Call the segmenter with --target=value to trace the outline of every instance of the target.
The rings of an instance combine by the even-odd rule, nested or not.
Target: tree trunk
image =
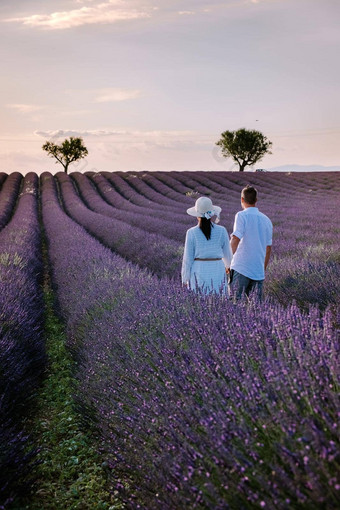
[[[240,165],[239,163],[239,171],[243,172],[245,168],[247,165],[247,163],[243,161]]]
[[[62,166],[64,166],[64,170],[67,175],[69,163],[66,163]]]

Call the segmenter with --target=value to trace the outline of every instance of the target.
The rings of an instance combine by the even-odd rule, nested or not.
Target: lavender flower
[[[20,186],[22,180],[22,176],[19,172],[15,172],[2,179],[2,184],[0,194],[0,230],[4,227],[9,220],[13,212],[13,209],[17,200]]]
[[[317,234],[321,225],[309,223],[310,197],[304,197],[303,179],[297,192],[298,202],[288,202],[292,186],[288,176],[280,176],[287,187],[285,212],[278,208],[275,190],[281,187],[273,178],[251,175],[252,183],[264,187],[264,206],[271,210],[271,216],[282,230],[267,287],[267,297],[260,308],[254,300],[236,305],[220,296],[205,297],[191,294],[160,270],[158,278],[125,260],[104,246],[96,238],[104,239],[105,225],[111,219],[87,208],[84,201],[91,207],[108,211],[85,179],[71,173],[71,178],[58,175],[56,181],[49,175],[42,175],[43,219],[49,241],[50,258],[61,311],[67,325],[68,346],[77,360],[77,401],[85,423],[96,427],[102,454],[109,466],[112,480],[128,508],[166,509],[181,508],[252,508],[285,509],[290,507],[335,508],[337,499],[338,398],[339,370],[338,331],[333,306],[340,299],[336,285],[323,301],[324,313],[307,303],[313,300],[308,288],[317,270],[326,265],[325,274],[330,282],[336,266],[326,266],[329,255],[336,262],[336,242],[330,243],[328,251],[313,252],[311,232],[300,242],[287,244],[294,226],[299,231],[296,216]],[[116,192],[120,189],[138,207],[145,207],[145,199],[160,199],[158,190],[166,191],[153,176],[145,176],[153,190],[130,182],[134,177],[112,174]],[[294,269],[304,271],[304,288],[296,287],[301,302],[293,303],[287,299],[283,306],[275,301],[280,287],[289,289],[284,280]],[[235,204],[243,176],[216,174],[211,176],[214,193],[224,187],[226,200],[230,193]],[[174,187],[175,174],[167,182],[173,186],[175,198],[182,182],[209,184],[204,176],[183,174]],[[110,235],[139,232],[115,219],[118,226]],[[59,204],[55,182],[59,184],[65,208],[79,224],[66,215]],[[335,188],[325,202],[325,214],[331,210],[338,192]],[[161,247],[148,242],[149,253],[155,255]],[[303,246],[308,252],[309,264],[301,259]],[[125,258],[132,260],[129,249],[124,247]],[[79,187],[79,196],[72,182],[72,177]],[[146,239],[152,239],[151,233],[144,233]],[[335,234],[337,226],[330,224]]]
[[[41,285],[42,267],[40,228],[38,218],[38,176],[29,172],[24,179],[21,191],[13,217],[0,233],[0,400],[0,504],[10,501],[15,493],[21,488],[29,470],[34,451],[23,421],[31,411],[32,397],[40,382],[46,363],[46,359],[43,332],[43,305]],[[3,204],[14,204],[17,197],[18,185],[23,177],[18,174],[11,174],[2,186],[1,195],[9,193],[11,197],[4,196]]]

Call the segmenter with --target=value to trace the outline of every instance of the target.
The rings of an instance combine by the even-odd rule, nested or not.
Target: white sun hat
[[[216,215],[217,217],[215,221],[218,223],[221,210],[222,210],[220,206],[213,205],[211,199],[203,196],[197,199],[194,207],[187,209],[187,213],[192,216],[197,217],[204,217],[209,219]]]

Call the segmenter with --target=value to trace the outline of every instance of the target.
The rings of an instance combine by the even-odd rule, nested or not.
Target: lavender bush
[[[289,304],[293,298],[302,306],[308,307],[308,303],[318,303],[323,309],[329,303],[335,303],[338,298],[337,288],[340,254],[338,247],[338,229],[336,223],[328,220],[336,216],[339,181],[333,182],[328,194],[322,191],[314,197],[308,181],[303,187],[301,183],[290,182],[291,175],[282,176],[273,183],[274,178],[256,174],[248,174],[240,177],[234,174],[221,175],[217,173],[211,173],[211,192],[213,199],[223,207],[222,222],[231,234],[234,214],[240,208],[239,201],[240,189],[249,181],[260,188],[260,209],[271,217],[274,225],[274,240],[272,262],[267,273],[266,288],[267,294],[274,296],[283,304]],[[147,255],[141,252],[135,253],[133,248],[143,246],[138,240],[129,246],[121,245],[117,252],[143,267],[147,267],[160,276],[180,274],[175,268],[179,268],[186,228],[191,227],[194,221],[185,214],[185,210],[197,197],[184,197],[190,201],[184,202],[182,194],[174,189],[174,196],[178,195],[178,210],[182,208],[182,219],[180,223],[177,218],[171,223],[161,218],[150,216],[150,209],[133,206],[139,211],[125,209],[126,205],[115,207],[113,202],[108,206],[83,177],[76,173],[74,178],[84,199],[92,209],[125,222],[118,223],[120,236],[123,231],[132,231],[124,223],[152,232],[162,232],[162,236],[177,242],[177,247],[162,251],[161,265],[155,268],[155,262],[160,260],[158,242],[147,242]],[[204,181],[206,191],[209,183],[206,173],[200,172],[173,172],[168,180],[168,187],[178,179],[195,188],[195,184]],[[158,201],[160,194],[156,189],[163,189],[155,175],[146,172],[140,177],[127,174],[126,180],[136,182],[146,180],[153,183],[154,193],[149,189],[148,200],[154,197]],[[109,223],[100,224],[98,219],[95,231],[92,224],[86,227],[106,244],[116,250],[116,246],[112,241],[112,229],[103,235],[103,231],[108,228]],[[137,203],[140,195],[130,187],[129,201]],[[124,181],[124,173],[111,178],[106,172],[106,176],[111,182]],[[78,221],[83,223],[85,216],[78,210]],[[318,220],[315,219],[315,210],[318,206]],[[296,192],[292,196],[292,187],[296,187]],[[323,179],[320,174],[313,179]],[[125,187],[120,183],[120,190]],[[172,263],[168,265],[169,256]],[[276,198],[278,193],[281,199]],[[145,231],[145,240],[148,235]]]
[[[186,219],[183,215],[181,210],[178,206],[174,207],[162,206],[156,203],[146,199],[142,199],[138,205],[131,200],[136,197],[138,203],[141,196],[139,195],[131,189],[130,195],[130,199],[124,198],[124,196],[117,191],[109,180],[100,173],[92,174],[86,174],[89,177],[95,186],[97,191],[103,198],[107,202],[121,213],[124,212],[132,212],[144,216],[160,218],[168,223],[175,223],[177,222],[186,224]],[[188,206],[192,205],[189,198]]]
[[[124,177],[130,176],[130,174],[104,172],[100,172],[115,188],[119,193],[134,204],[139,206],[152,208],[158,211],[160,210],[160,203],[162,211],[166,210],[175,213],[178,205],[171,200],[165,203],[160,194],[154,198],[154,194],[152,190],[148,188],[148,196],[140,193],[138,189],[139,188],[138,183],[142,178],[136,174],[128,180]],[[132,185],[133,182],[135,186]]]
[[[0,172],[0,191],[3,184],[7,177],[7,174],[3,173],[5,172]]]
[[[186,508],[262,508],[277,509],[302,508],[336,508],[339,485],[337,479],[338,463],[337,450],[339,442],[337,427],[339,404],[337,397],[339,380],[338,345],[339,340],[335,314],[328,308],[323,314],[311,306],[306,314],[294,303],[283,307],[267,299],[261,307],[253,301],[237,305],[219,297],[206,298],[188,293],[174,281],[160,280],[126,262],[100,244],[63,212],[57,198],[54,179],[46,174],[43,180],[43,218],[49,241],[49,251],[61,309],[67,324],[68,344],[78,361],[78,402],[86,423],[97,427],[103,458],[108,464],[111,478],[129,508],[163,509]],[[63,196],[87,215],[74,191],[68,196],[64,185]],[[286,263],[289,254],[279,245]],[[312,275],[316,267],[311,267],[305,274]],[[274,259],[278,277],[279,261]]]
[[[270,275],[266,285],[267,293],[276,298],[277,301],[287,306],[292,302],[296,302],[301,309],[308,310],[308,305],[313,304],[318,306],[323,310],[329,306],[336,307],[339,303],[339,292],[340,270],[339,262],[330,260],[326,261],[288,260],[283,263],[275,264],[270,270]]]
[[[293,305],[287,310],[267,303],[261,311],[257,306],[239,307],[218,300],[206,303],[171,286],[149,284],[138,279],[119,279],[113,283],[114,300],[107,300],[103,309],[98,302],[97,314],[87,313],[73,331],[74,337],[84,345],[81,387],[81,401],[88,420],[96,420],[116,485],[130,508],[246,508],[336,508],[337,494],[337,387],[338,383],[337,342],[329,314],[321,318],[315,309],[306,317]],[[102,292],[106,285],[100,285],[96,292]],[[124,481],[128,483],[128,490],[124,492]]]
[[[170,198],[162,193],[157,191],[152,187],[148,183],[149,177],[149,173],[145,172],[141,177],[139,173],[128,172],[124,173],[120,172],[116,172],[119,176],[124,178],[125,183],[126,183],[136,192],[141,196],[147,199],[162,205],[163,207],[168,206],[172,208],[177,208],[177,201]],[[112,175],[107,177],[111,178]]]
[[[3,183],[0,192],[0,230],[4,227],[9,220],[12,214],[14,206],[18,197],[20,187],[22,179],[22,174],[15,172],[10,174]]]
[[[52,275],[52,281],[58,299],[59,311],[64,320],[73,322],[83,315],[86,309],[95,309],[96,305],[91,293],[96,287],[97,280],[106,279],[109,287],[111,279],[111,273],[115,271],[122,271],[122,277],[129,272],[145,274],[134,266],[128,263],[118,256],[89,234],[83,227],[79,225],[66,214],[61,205],[55,180],[50,173],[45,172],[41,176],[41,182],[42,194],[41,198],[42,208],[42,217],[48,245],[48,253]],[[82,300],[75,300],[74,296],[82,292]],[[65,292],[66,286],[70,291]]]
[[[77,402],[86,427],[97,430],[98,445],[111,480],[128,508],[161,509],[252,509],[331,509],[337,507],[339,460],[338,456],[339,320],[339,260],[337,202],[340,189],[339,177],[333,174],[246,174],[214,172],[148,172],[142,173],[104,173],[41,175],[42,213],[53,283],[60,311],[66,325],[69,347],[77,362]],[[27,441],[20,422],[26,407],[14,404],[27,402],[44,364],[41,337],[41,305],[38,283],[42,271],[37,218],[37,176],[28,175],[12,221],[0,233],[1,246],[14,248],[14,257],[4,257],[6,269],[1,274],[1,313],[7,314],[0,330],[3,399],[1,403],[0,434],[3,447],[4,470],[23,478],[30,459],[25,458]],[[240,189],[249,182],[259,187],[260,209],[271,217],[274,227],[273,258],[266,278],[266,299],[261,306],[252,301],[236,305],[222,297],[192,295],[177,283],[185,232],[193,223],[185,212],[200,194],[207,194],[223,208],[222,222],[231,233],[234,214],[240,207]],[[8,212],[13,210],[18,191],[1,195],[9,178],[0,176],[0,197],[12,200]],[[2,499],[11,497],[13,476],[1,477]],[[21,353],[19,366],[13,353]],[[30,266],[20,266],[25,256]],[[18,313],[13,317],[13,302]]]
[[[58,173],[56,177],[60,186],[63,202],[66,210],[71,217],[84,227],[106,245],[113,249],[117,253],[142,267],[147,267],[155,274],[161,276],[171,276],[180,274],[181,259],[183,251],[183,247],[177,243],[167,238],[160,234],[148,233],[139,228],[131,226],[120,220],[109,218],[88,209],[77,193],[70,177],[63,173]],[[97,200],[100,201],[99,195]]]
[[[162,233],[167,238],[182,242],[186,230],[184,222],[178,222],[176,215],[168,212],[166,218],[160,218],[156,211],[150,211],[150,209],[137,207],[128,210],[117,206],[114,207],[105,201],[87,178],[87,177],[79,173],[73,173],[72,177],[78,186],[79,192],[84,201],[91,210],[112,218],[115,218],[136,227],[145,229],[146,232]],[[185,217],[181,213],[181,220]]]
[[[38,219],[38,177],[31,173],[24,178],[22,190],[14,216],[5,228],[0,233],[0,391],[0,505],[10,501],[14,493],[21,485],[29,470],[33,452],[25,430],[24,419],[30,412],[32,405],[32,399],[41,379],[46,362],[43,333],[43,305],[41,285],[42,269],[40,230]],[[12,184],[12,188],[6,188],[7,192],[11,189],[15,198],[18,176],[16,173],[13,178],[8,177],[1,192],[3,193],[8,179]]]

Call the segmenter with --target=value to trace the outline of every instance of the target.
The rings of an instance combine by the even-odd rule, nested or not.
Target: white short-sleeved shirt
[[[249,207],[237,213],[235,217],[234,228],[232,234],[241,240],[232,259],[231,268],[245,276],[254,280],[263,280],[265,276],[264,264],[266,252],[266,247],[272,245],[272,238],[273,228],[272,223],[268,217],[259,211],[257,207]]]
[[[182,265],[182,282],[194,290],[198,287],[204,292],[208,293],[213,292],[219,292],[226,293],[227,288],[226,279],[225,268],[230,266],[232,256],[227,229],[222,226],[213,224],[211,231],[211,237],[208,241],[198,225],[187,230]],[[209,258],[218,258],[222,260],[214,261],[204,261],[194,260],[198,258],[204,259]]]

